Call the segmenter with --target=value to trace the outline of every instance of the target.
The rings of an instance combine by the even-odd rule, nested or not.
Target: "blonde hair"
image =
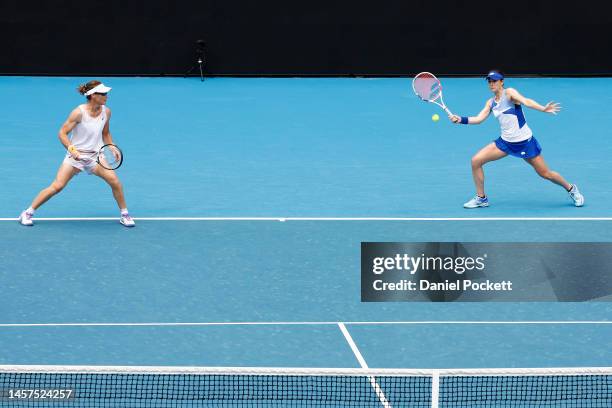
[[[97,86],[103,83],[97,80],[93,80],[86,83],[87,84],[82,84],[77,87],[77,91],[82,95],[86,95],[84,94]],[[86,97],[88,98],[86,99],[91,99],[91,95],[90,95]]]

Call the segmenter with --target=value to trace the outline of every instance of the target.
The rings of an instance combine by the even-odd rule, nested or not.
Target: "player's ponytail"
[[[102,83],[101,82],[96,80],[93,80],[86,83],[87,84],[82,84],[77,87],[77,91],[82,95],[86,95],[84,94],[98,85]],[[90,99],[90,96],[87,96],[87,99]]]

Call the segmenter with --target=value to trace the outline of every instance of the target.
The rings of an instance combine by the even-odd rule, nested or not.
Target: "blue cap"
[[[486,77],[487,80],[491,80],[496,81],[505,79],[504,78],[504,77],[500,72],[496,71],[490,71]]]

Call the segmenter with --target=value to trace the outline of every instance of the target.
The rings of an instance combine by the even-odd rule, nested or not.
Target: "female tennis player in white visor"
[[[78,92],[87,97],[87,103],[80,105],[73,110],[59,131],[60,142],[66,147],[67,153],[61,165],[53,182],[36,196],[30,207],[22,212],[19,218],[21,224],[27,226],[33,225],[32,217],[37,209],[52,197],[60,192],[74,176],[82,171],[95,175],[103,179],[110,186],[121,213],[120,220],[121,224],[127,227],[135,227],[135,222],[129,214],[124,196],[123,187],[115,171],[100,166],[87,152],[97,152],[104,144],[113,144],[110,126],[111,110],[105,106],[107,99],[107,94],[111,89],[99,81],[94,80],[78,87]]]

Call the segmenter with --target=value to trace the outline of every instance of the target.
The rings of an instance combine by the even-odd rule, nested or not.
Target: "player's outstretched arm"
[[[485,106],[481,112],[477,116],[471,117],[461,117],[457,115],[450,115],[449,118],[453,123],[470,124],[479,124],[486,120],[490,113],[491,108],[490,104],[490,100],[487,100]]]
[[[506,89],[506,94],[513,102],[521,104],[535,110],[556,115],[561,109],[561,105],[558,103],[552,101],[544,106],[540,104],[533,99],[527,98],[520,94],[517,90],[512,88]]]

